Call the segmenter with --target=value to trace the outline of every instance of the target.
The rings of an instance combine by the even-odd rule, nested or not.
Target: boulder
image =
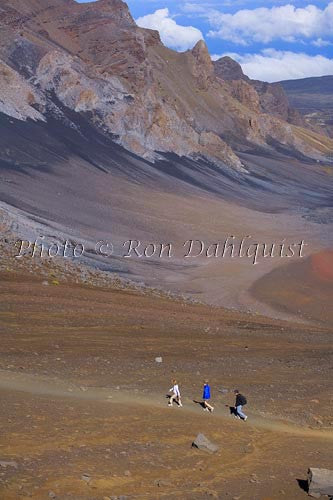
[[[194,441],[193,440],[192,446],[206,452],[211,453],[211,454],[216,452],[219,450],[219,446],[209,441],[206,437],[206,436],[201,433],[199,433]]]
[[[319,498],[323,495],[333,497],[333,471],[325,469],[317,468],[309,468],[308,473],[308,490],[309,496],[315,498]]]

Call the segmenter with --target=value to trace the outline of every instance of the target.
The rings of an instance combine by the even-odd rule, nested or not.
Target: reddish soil
[[[332,418],[329,409],[331,331],[323,327],[295,324],[157,297],[133,291],[117,290],[52,280],[26,274],[9,271],[0,273],[1,325],[0,372],[2,436],[0,446],[0,461],[16,461],[17,467],[1,467],[0,498],[6,500],[52,498],[52,491],[58,499],[101,500],[108,498],[165,498],[200,499],[204,498],[285,499],[301,500],[307,497],[296,479],[305,479],[308,466],[331,467]],[[226,405],[232,405],[235,386],[248,396],[247,423],[231,418]],[[200,398],[203,378],[210,378],[215,411],[211,416],[192,400]],[[178,377],[183,395],[183,408],[167,408],[165,396],[174,377]],[[221,447],[214,456],[192,449],[190,444],[200,431]],[[156,356],[163,356],[163,364],[155,363]],[[81,478],[88,473],[90,482]]]

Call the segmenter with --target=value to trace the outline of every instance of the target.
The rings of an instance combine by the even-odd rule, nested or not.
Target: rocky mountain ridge
[[[193,49],[180,54],[162,45],[158,32],[140,28],[135,23],[125,3],[120,0],[101,0],[80,5],[73,0],[14,0],[4,2],[0,9],[0,111],[10,116],[24,120],[46,120],[49,114],[67,121],[61,110],[62,106],[87,117],[94,126],[111,135],[121,145],[142,157],[153,160],[162,152],[173,152],[180,156],[204,157],[240,170],[244,168],[236,152],[260,148],[269,149],[276,146],[293,154],[318,160],[325,159],[333,148],[331,140],[299,125],[304,125],[302,119],[291,110],[280,87],[252,81],[244,76],[234,79],[224,73],[221,62],[212,62],[204,41],[199,41]],[[74,117],[71,126],[78,127]]]
[[[285,92],[282,85],[278,83],[271,83],[250,79],[243,71],[240,64],[228,56],[225,56],[213,62],[216,75],[228,83],[230,87],[233,96],[245,104],[253,100],[255,103],[255,109],[259,112],[270,114],[290,123],[299,126],[306,126],[306,123],[296,109],[290,106],[287,94]],[[251,96],[249,99],[248,94]]]
[[[294,108],[296,108],[303,117],[308,126],[315,127],[323,133],[333,138],[333,76],[329,76],[307,78],[298,80],[281,81],[280,83]]]

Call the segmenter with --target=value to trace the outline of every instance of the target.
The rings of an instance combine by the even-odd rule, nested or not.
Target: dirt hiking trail
[[[69,381],[61,380],[57,378],[52,378],[0,370],[0,388],[4,390],[23,392],[28,394],[63,398],[67,398],[102,402],[132,406],[145,406],[153,408],[161,408],[165,407],[167,413],[171,411],[188,412],[199,414],[203,412],[199,404],[195,404],[189,397],[182,398],[183,402],[183,407],[168,408],[161,395],[153,394],[149,397],[145,395],[140,395],[136,392],[124,391],[116,390],[104,387],[81,387]],[[307,438],[318,438],[333,441],[333,431],[328,429],[318,430],[303,426],[298,426],[292,423],[271,418],[264,418],[259,415],[253,414],[249,409],[249,420],[244,424],[240,422],[243,425],[247,425],[264,430],[281,433],[286,433],[296,436]],[[227,419],[231,420],[226,405],[215,408],[212,418]]]

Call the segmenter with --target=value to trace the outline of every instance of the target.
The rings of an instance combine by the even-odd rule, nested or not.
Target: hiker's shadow
[[[194,400],[192,401],[196,404],[199,404],[205,411],[206,407],[206,406],[204,401],[200,401]]]
[[[232,406],[226,405],[229,409],[231,417],[232,416],[238,417],[236,416],[238,416],[236,408]]]
[[[171,395],[170,394],[166,394],[165,398],[168,400],[168,404],[169,403],[171,399]],[[174,403],[176,403],[176,405],[181,406],[180,403],[180,402],[177,398],[176,400],[175,398]]]

